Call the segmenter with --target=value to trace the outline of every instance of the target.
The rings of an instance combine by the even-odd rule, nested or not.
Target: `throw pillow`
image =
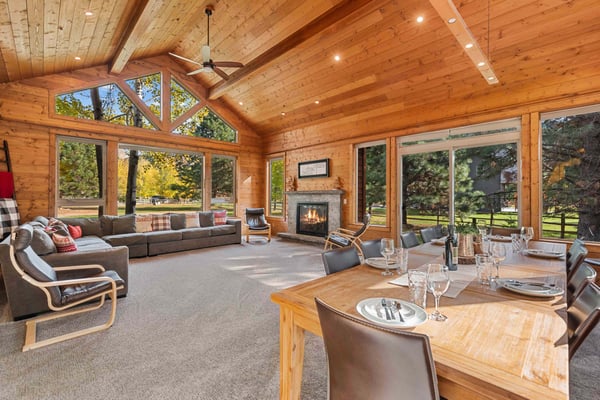
[[[185,214],[181,213],[169,213],[170,217],[171,229],[173,230],[177,230],[184,229],[186,226],[185,221],[186,223],[186,219]]]
[[[77,246],[73,238],[67,235],[62,235],[55,232],[52,236],[52,240],[54,243],[59,254],[60,253],[77,251]]]
[[[16,201],[13,199],[6,198],[4,199],[0,199],[0,240],[11,234],[12,228],[17,227],[19,224],[20,217]]]
[[[171,226],[170,217],[168,214],[154,214],[156,215],[152,215],[152,230],[155,231],[171,230]]]
[[[188,212],[190,213],[185,213],[185,219],[186,217],[185,224],[186,228],[196,228],[200,227],[199,219],[198,214],[197,212]]]
[[[75,239],[79,238],[83,236],[81,226],[78,226],[68,225],[68,231],[70,236],[74,239]]]
[[[225,225],[227,220],[227,214],[226,210],[217,210],[213,212],[214,216],[214,224],[217,225]]]
[[[153,230],[152,225],[153,218],[152,215],[136,215],[135,220],[135,222],[136,232],[141,233],[146,232],[150,232]]]
[[[69,232],[68,228],[66,224],[59,220],[54,218],[50,218],[49,221],[48,226],[52,231],[64,236],[69,236]]]
[[[199,219],[200,227],[211,227],[215,225],[214,222],[214,215],[212,211],[201,211],[198,213]]]
[[[41,256],[57,252],[57,249],[52,239],[43,229],[39,228],[34,228],[31,243],[31,247],[37,255]]]

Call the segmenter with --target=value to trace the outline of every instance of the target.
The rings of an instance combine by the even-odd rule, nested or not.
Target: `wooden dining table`
[[[483,286],[475,278],[455,298],[441,297],[439,310],[449,318],[443,322],[430,320],[408,330],[429,335],[441,394],[449,400],[490,399],[568,399],[568,351],[566,321],[566,300],[564,295],[548,298],[518,294],[496,285]],[[304,353],[304,343],[306,330],[322,337],[315,301],[316,297],[344,312],[363,318],[356,310],[357,303],[366,298],[386,298],[408,300],[409,294],[407,287],[390,284],[390,280],[399,276],[383,276],[381,270],[364,264],[273,293],[270,299],[280,306],[280,399],[300,399]],[[500,263],[500,278],[532,279],[554,284],[564,290],[566,279],[564,258],[539,258],[512,252],[511,244],[506,242],[507,258]],[[441,247],[428,243],[409,250],[409,268],[416,268],[427,262],[441,262]],[[565,245],[545,242],[530,242],[530,248],[566,252]],[[426,311],[431,314],[434,302],[432,295],[428,293]],[[458,265],[459,271],[474,271],[475,265]]]

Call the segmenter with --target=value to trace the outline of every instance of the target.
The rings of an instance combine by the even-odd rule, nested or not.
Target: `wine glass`
[[[493,280],[499,279],[499,265],[501,261],[505,260],[506,256],[506,248],[503,242],[493,242],[491,246],[490,252],[496,272],[496,275]]]
[[[394,252],[395,251],[394,240],[390,238],[383,238],[380,245],[381,247],[381,254],[384,256],[385,260],[385,266],[386,268],[384,272],[382,272],[382,275],[392,275],[392,273],[389,269],[389,258]]]
[[[527,251],[529,241],[532,239],[534,235],[534,231],[533,227],[522,227],[521,230],[521,236],[524,241],[525,239],[525,248]]]
[[[438,305],[439,307],[439,298],[448,290],[450,283],[449,272],[447,266],[440,264],[427,264],[427,286],[434,296],[435,302],[435,311],[428,318],[437,321],[445,321],[448,317],[439,312]]]

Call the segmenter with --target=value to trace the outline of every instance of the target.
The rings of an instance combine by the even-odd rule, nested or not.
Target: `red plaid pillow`
[[[166,214],[162,215],[152,215],[152,230],[154,231],[171,230],[170,215]]]
[[[215,226],[218,225],[225,225],[227,220],[227,211],[225,210],[215,210],[217,211],[213,211],[214,218],[214,222]]]
[[[78,226],[68,225],[68,231],[70,236],[74,239],[76,239],[82,237],[82,230],[81,226]]]
[[[151,215],[136,215],[135,220],[136,228],[136,232],[140,233],[147,232],[151,232],[153,229],[153,216]]]
[[[52,239],[57,249],[57,252],[61,253],[68,252],[77,251],[77,246],[73,238],[67,235],[63,235],[56,233],[52,233]]]

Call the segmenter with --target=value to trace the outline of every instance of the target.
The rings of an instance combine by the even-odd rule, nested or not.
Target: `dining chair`
[[[242,235],[246,237],[246,241],[248,244],[250,235],[263,235],[267,236],[267,241],[270,242],[271,240],[271,225],[266,221],[265,216],[265,208],[246,208],[245,214],[246,216],[246,222],[243,224],[242,229],[243,230]]]
[[[442,236],[436,237],[436,232],[434,227],[428,227],[420,230],[420,234],[423,241],[425,243],[431,242],[431,241],[440,237]]]
[[[328,275],[353,267],[361,264],[361,260],[355,247],[338,248],[323,252],[322,257],[324,267],[326,275]]]
[[[600,287],[595,283],[589,283],[575,299],[572,304],[567,309],[567,328],[569,348],[569,359],[571,359],[590,332],[593,330],[600,320]]]
[[[328,388],[329,400],[361,400],[366,399],[389,400],[427,400],[440,399],[436,372],[429,339],[427,335],[382,327],[345,313],[328,305],[319,298],[315,298],[317,309],[328,361]]]
[[[27,351],[110,328],[115,320],[117,300],[117,290],[124,287],[124,282],[115,271],[110,270],[106,271],[101,265],[83,265],[59,267],[52,267],[37,255],[31,247],[31,243],[33,235],[33,227],[27,223],[16,228],[12,234],[9,249],[9,258],[13,268],[26,282],[36,287],[44,293],[48,303],[48,308],[54,313],[44,314],[25,321],[25,341],[22,351]],[[48,338],[37,341],[37,324],[43,322],[99,309],[104,305],[107,295],[111,301],[111,309],[108,320],[103,324]],[[72,279],[61,279],[60,274],[67,274],[72,271],[87,272],[85,277]],[[92,305],[71,309],[74,307],[91,301],[95,301]]]
[[[588,250],[583,242],[580,243],[582,244],[572,245],[567,253],[566,260],[567,277],[567,281],[569,280],[577,267],[583,263],[588,254]]]
[[[324,248],[323,250],[327,250],[339,247],[343,247],[354,246],[360,255],[362,256],[362,251],[360,244],[362,243],[361,236],[366,232],[370,225],[371,219],[371,214],[366,213],[363,218],[363,224],[357,231],[353,231],[343,228],[339,228],[329,233],[325,241]]]
[[[381,248],[381,238],[377,239],[365,241],[360,244],[361,250],[362,250],[362,254],[365,260],[369,258],[376,257],[382,257]]]
[[[402,233],[401,236],[401,241],[404,248],[411,248],[420,245],[420,243],[414,231],[408,231],[410,232]]]
[[[584,262],[577,267],[574,271],[571,277],[567,282],[566,290],[567,292],[567,303],[568,305],[572,304],[573,300],[578,297],[585,287],[588,284],[595,281],[597,274],[595,270],[590,266]]]

